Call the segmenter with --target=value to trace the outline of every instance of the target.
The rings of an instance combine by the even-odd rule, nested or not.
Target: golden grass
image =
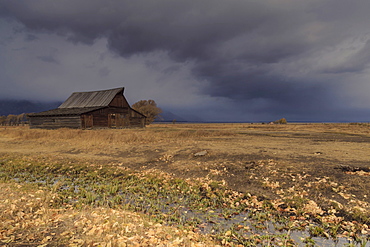
[[[63,159],[70,158],[81,160],[94,160],[98,161],[110,159],[112,156],[125,158],[121,163],[146,163],[154,158],[155,154],[147,156],[148,154],[167,149],[162,146],[169,146],[168,154],[173,155],[182,146],[196,146],[193,144],[202,140],[206,140],[214,138],[233,137],[235,133],[224,128],[219,129],[211,126],[171,125],[164,125],[158,124],[142,129],[95,129],[91,130],[71,129],[43,130],[45,129],[30,129],[26,126],[12,127],[0,127],[0,151],[13,153],[26,154],[39,154],[55,156]]]
[[[77,142],[81,141],[86,142],[93,142],[101,144],[106,143],[106,144],[117,143],[143,143],[158,142],[171,139],[184,138],[188,139],[197,138],[221,136],[233,135],[233,133],[228,131],[215,129],[206,129],[195,126],[191,129],[183,128],[170,128],[167,126],[162,126],[158,127],[154,127],[145,129],[97,129],[91,130],[71,129],[63,128],[55,130],[34,129],[30,129],[26,127],[1,128],[0,133],[4,136],[10,137],[22,141],[35,140],[50,141],[61,140],[59,141],[73,140]]]
[[[175,141],[179,139],[196,140],[200,138],[215,137],[221,137],[234,136],[246,131],[299,131],[322,132],[340,133],[353,134],[370,135],[370,124],[289,124],[285,125],[251,124],[236,123],[235,124],[153,124],[144,129],[95,129],[91,130],[71,129],[63,128],[55,130],[34,129],[30,129],[26,126],[8,127],[0,126],[0,134],[5,137],[14,138],[20,141],[38,140],[47,142],[50,141],[67,141],[72,140],[75,142],[89,142],[97,144],[134,143],[152,143],[166,141]]]
[[[4,152],[33,153],[73,155],[74,158],[83,158],[102,159],[102,153],[107,159],[111,155],[125,157],[124,162],[148,162],[155,156],[172,155],[186,155],[203,150],[207,150],[214,155],[225,153],[239,155],[256,154],[265,153],[283,159],[290,156],[306,156],[310,158],[316,152],[324,153],[327,157],[339,159],[346,161],[353,159],[365,160],[368,155],[367,148],[368,143],[355,142],[351,143],[346,143],[319,141],[321,134],[329,133],[340,136],[350,135],[362,137],[370,137],[370,124],[288,124],[280,125],[235,123],[219,124],[153,124],[143,129],[95,129],[91,130],[71,129],[46,130],[40,129],[30,129],[26,126],[12,127],[0,127],[0,147]],[[147,155],[156,151],[158,155]],[[318,137],[317,142],[311,136]]]

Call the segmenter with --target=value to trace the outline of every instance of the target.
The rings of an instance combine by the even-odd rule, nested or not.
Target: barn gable
[[[127,101],[123,95],[124,87],[114,89],[86,92],[75,92],[65,101],[58,108],[38,113],[28,114],[31,128],[43,128],[52,129],[65,127],[72,128],[118,128],[141,127],[145,127],[145,116],[131,108]]]

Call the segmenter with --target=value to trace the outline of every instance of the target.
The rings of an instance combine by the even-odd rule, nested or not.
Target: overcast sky
[[[284,117],[292,121],[370,121],[370,0],[154,0],[60,0],[56,1],[44,0],[22,1],[0,0],[0,99],[27,99],[43,101],[63,101],[73,92],[107,89],[124,86],[126,99],[132,104],[141,99],[154,99],[160,107],[186,117],[193,115],[209,121],[257,121],[274,120]]]

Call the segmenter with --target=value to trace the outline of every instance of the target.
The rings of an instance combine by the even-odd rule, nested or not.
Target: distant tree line
[[[3,126],[15,126],[24,125],[28,123],[27,117],[25,113],[21,113],[23,114],[16,115],[10,114],[7,116],[0,116],[0,125]]]

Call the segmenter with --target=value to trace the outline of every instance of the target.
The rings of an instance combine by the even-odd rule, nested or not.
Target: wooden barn
[[[89,128],[121,128],[144,127],[146,118],[143,114],[131,108],[123,94],[124,87],[106,90],[86,92],[75,92],[63,103],[56,109],[36,113],[28,114],[29,120],[30,128],[43,128],[47,129],[68,128],[80,128],[84,129]]]

